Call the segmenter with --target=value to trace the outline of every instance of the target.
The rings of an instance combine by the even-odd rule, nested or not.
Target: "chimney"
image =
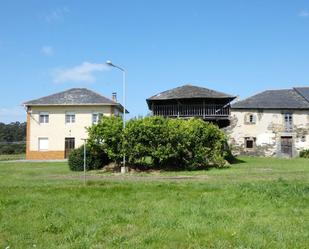
[[[117,94],[118,93],[114,92],[112,94],[112,100],[116,102],[117,102]]]

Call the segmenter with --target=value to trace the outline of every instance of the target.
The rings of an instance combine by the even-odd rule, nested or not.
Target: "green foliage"
[[[161,117],[147,117],[143,119],[134,119],[129,121],[126,127],[125,133],[124,148],[130,164],[137,165],[145,162],[145,159],[150,157],[152,160],[150,167],[165,168],[177,168],[194,169],[211,166],[222,166],[226,163],[223,157],[223,149],[226,138],[223,132],[216,126],[210,123],[205,122],[199,119],[191,119],[187,120],[177,119],[168,119]]]
[[[306,150],[302,150],[299,155],[299,156],[303,158],[309,158],[309,149],[304,149]]]
[[[15,122],[8,124],[0,123],[0,154],[18,154],[25,153],[26,149],[25,141],[26,139],[26,123]]]
[[[92,170],[99,169],[108,164],[109,160],[106,154],[102,151],[98,149],[95,150],[86,145],[86,170]],[[75,171],[83,171],[84,167],[84,147],[82,146],[77,149],[73,150],[70,154],[68,159],[68,163],[70,170]]]
[[[21,154],[25,153],[26,149],[26,144],[24,143],[3,143],[1,144],[0,145],[0,155],[15,154]]]
[[[212,166],[222,167],[225,163],[224,156],[224,144],[226,144],[226,138],[223,132],[217,126],[199,119],[191,119],[187,120],[179,119],[168,119],[161,117],[149,117],[133,119],[128,122],[124,133],[123,131],[121,118],[117,117],[104,117],[100,123],[89,128],[89,138],[88,143],[91,148],[99,148],[106,153],[111,160],[119,163],[122,159],[123,152],[125,152],[128,161],[130,165],[166,169],[170,168],[175,169],[194,169]]]
[[[123,123],[121,117],[103,117],[98,124],[94,125],[88,129],[88,136],[89,134],[88,142],[89,146],[94,149],[98,149],[105,152],[110,159],[118,163],[122,160],[122,150],[123,128]]]

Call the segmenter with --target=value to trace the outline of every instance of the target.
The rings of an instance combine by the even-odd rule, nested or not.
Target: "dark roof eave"
[[[189,99],[230,99],[232,100],[238,97],[234,96],[225,96],[227,97],[221,96],[223,97],[188,97],[178,98],[180,97],[170,98],[159,99],[153,98],[152,97],[145,100],[148,102],[149,101],[161,101],[172,100]]]
[[[46,107],[49,106],[53,107],[57,106],[61,107],[68,106],[113,106],[117,107],[120,111],[124,111],[122,110],[124,109],[122,105],[118,103],[102,103],[84,104],[35,104],[23,103],[22,105],[26,107],[36,106],[42,106]],[[129,112],[126,108],[126,114],[129,114]]]
[[[72,103],[68,104],[39,104],[27,102],[23,103],[24,106],[117,106],[120,104],[116,103],[84,103],[76,104]]]
[[[261,110],[259,109],[272,110],[309,110],[309,107],[285,107],[287,108],[283,107],[249,107],[251,106],[247,107],[232,107],[231,105],[231,110],[250,110],[254,109]]]

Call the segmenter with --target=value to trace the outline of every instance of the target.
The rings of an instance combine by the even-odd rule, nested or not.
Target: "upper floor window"
[[[103,113],[93,113],[92,116],[92,122],[93,124],[97,124],[102,118],[103,117]]]
[[[245,123],[248,124],[255,124],[256,122],[256,115],[254,114],[247,114],[245,117]]]
[[[293,114],[291,113],[285,113],[284,116],[284,121],[285,131],[292,131],[293,129]]]
[[[41,112],[39,115],[39,123],[49,123],[49,113],[45,112]]]
[[[66,123],[75,123],[75,113],[66,113],[65,120]]]

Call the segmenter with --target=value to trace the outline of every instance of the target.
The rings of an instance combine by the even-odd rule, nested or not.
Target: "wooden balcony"
[[[153,115],[157,116],[176,117],[188,118],[191,117],[199,117],[205,119],[224,119],[229,117],[230,113],[230,106],[228,105],[212,104],[165,104],[155,105],[155,103],[152,107]]]

